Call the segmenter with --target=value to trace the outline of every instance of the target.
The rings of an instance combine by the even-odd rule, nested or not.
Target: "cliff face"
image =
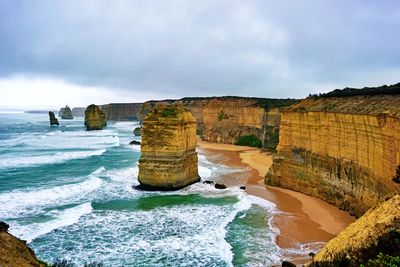
[[[166,104],[175,102],[182,103],[186,108],[190,109],[197,122],[197,131],[203,140],[219,143],[235,143],[240,136],[254,135],[263,142],[265,141],[265,147],[274,149],[277,145],[278,139],[280,116],[280,108],[295,103],[295,100],[289,100],[236,97],[211,97],[209,98],[185,98],[178,100],[165,100],[160,102]],[[143,104],[139,117],[142,117],[158,102],[154,101],[149,101]]]
[[[61,118],[64,119],[73,119],[73,116],[72,111],[68,105],[63,109],[63,110],[61,114]]]
[[[43,267],[47,266],[45,263],[37,259],[33,250],[28,247],[25,242],[15,237],[7,232],[8,225],[3,222],[0,222],[0,266],[8,266],[31,267]]]
[[[280,128],[279,143],[273,164],[265,180],[266,184],[274,185],[291,189],[321,198],[328,202],[359,216],[378,203],[389,193],[393,192],[396,188],[396,183],[392,180],[400,163],[400,96],[366,96],[319,98],[308,98],[282,112]]]
[[[378,253],[395,256],[400,256],[400,195],[396,195],[379,206],[369,211],[356,221],[350,225],[336,237],[327,243],[323,249],[314,257],[314,262],[309,264],[309,266],[316,266],[329,263],[332,266],[345,266],[338,263],[347,263],[347,266],[357,266],[377,257]]]
[[[143,189],[152,189],[171,190],[180,188],[193,183],[199,181],[196,147],[196,122],[190,111],[184,109],[182,105],[176,104],[174,105],[157,105],[153,111],[147,114],[142,127],[141,157],[139,161],[139,172],[138,179]]]
[[[101,106],[101,108],[107,112],[108,116],[108,120],[115,121],[125,121],[138,120],[138,116],[137,115],[141,109],[142,105],[142,103],[112,103],[105,105]]]
[[[98,106],[97,106],[93,104],[88,106],[85,112],[85,125],[87,130],[102,130],[104,126],[108,125],[107,124],[107,116],[105,112],[101,110]]]

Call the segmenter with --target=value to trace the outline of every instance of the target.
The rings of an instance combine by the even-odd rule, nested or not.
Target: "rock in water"
[[[63,119],[73,119],[72,111],[68,105],[65,105],[67,106],[63,109],[61,117]]]
[[[141,145],[141,142],[139,141],[134,140],[130,142],[129,145]]]
[[[58,120],[55,116],[54,112],[50,111],[49,110],[49,116],[50,124],[51,126],[53,125],[57,125],[58,127],[59,123]]]
[[[135,136],[141,136],[141,127],[136,127],[133,132]]]
[[[185,109],[182,104],[176,104],[172,105],[156,105],[153,111],[147,114],[144,120],[142,128],[141,157],[139,161],[139,172],[138,179],[141,184],[139,188],[150,190],[173,190],[178,189],[199,181],[197,152],[195,151],[197,143],[196,134],[196,121],[190,111]]]
[[[27,246],[25,242],[15,237],[8,232],[8,224],[0,221],[0,266],[21,266],[28,267],[33,266],[38,267],[46,266],[48,265],[36,258],[34,251]]]
[[[85,113],[85,122],[86,130],[102,130],[107,124],[107,117],[105,112],[101,110],[98,106],[97,106],[93,104],[87,107]]]

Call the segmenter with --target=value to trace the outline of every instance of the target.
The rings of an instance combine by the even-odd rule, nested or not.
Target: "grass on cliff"
[[[245,135],[247,136],[242,136],[238,138],[238,139],[235,143],[235,145],[246,146],[256,147],[260,147],[262,146],[262,142],[254,135]]]
[[[162,117],[165,117],[176,116],[177,113],[175,109],[174,108],[174,107],[167,106],[162,112]]]

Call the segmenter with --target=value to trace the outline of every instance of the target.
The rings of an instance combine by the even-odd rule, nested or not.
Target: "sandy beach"
[[[263,180],[265,175],[272,164],[273,154],[256,148],[224,144],[219,144],[211,143],[199,140],[198,145],[205,155],[213,155],[218,154],[224,157],[223,163],[234,168],[245,168],[248,170],[245,183],[247,193],[270,201],[276,204],[277,209],[281,211],[274,215],[272,222],[274,226],[279,229],[279,234],[277,237],[277,243],[282,249],[284,256],[296,263],[304,263],[308,259],[304,257],[304,253],[296,253],[295,251],[301,248],[305,250],[319,249],[326,242],[334,237],[349,224],[355,220],[355,218],[333,206],[317,198],[308,196],[300,193],[285,189],[274,187],[264,185]],[[231,182],[228,177],[220,181],[228,185],[239,185],[237,180]]]

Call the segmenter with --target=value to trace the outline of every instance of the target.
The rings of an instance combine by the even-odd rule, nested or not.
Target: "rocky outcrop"
[[[8,228],[7,224],[3,222],[0,222],[0,266],[7,266],[30,267],[41,267],[47,266],[45,263],[37,259],[34,251],[27,246],[26,242],[19,239],[7,232]]]
[[[108,115],[108,120],[113,121],[130,121],[139,120],[138,118],[138,114],[142,107],[142,103],[109,103],[111,104],[103,105],[101,106],[102,110],[104,110]]]
[[[107,124],[107,117],[106,113],[97,106],[93,104],[87,107],[85,113],[85,122],[86,130],[102,130]]]
[[[400,162],[400,95],[358,95],[346,97],[310,97],[292,106],[281,113],[279,144],[277,148],[277,154],[265,180],[266,184],[287,188],[318,197],[358,216],[362,215],[370,208],[381,202],[387,195],[396,190],[396,184],[393,180]]]
[[[182,103],[186,108],[190,109],[197,122],[197,134],[201,136],[203,140],[219,143],[236,143],[241,136],[256,136],[261,142],[265,148],[275,149],[278,142],[280,115],[280,108],[296,103],[296,100],[288,99],[275,99],[257,98],[235,97],[209,97],[207,98],[183,98],[179,100],[148,101],[143,104],[139,118],[143,118],[145,113],[149,112],[156,103],[170,104],[175,102]]]
[[[351,224],[336,237],[327,243],[323,249],[314,257],[313,262],[308,264],[310,266],[360,266],[360,264],[365,263],[370,259],[375,259],[379,253],[395,256],[400,256],[400,195],[396,195],[377,207],[370,210],[355,222]]]
[[[63,109],[63,110],[61,114],[61,118],[64,119],[68,120],[73,119],[73,116],[72,111],[68,105]]]
[[[49,118],[50,124],[51,126],[55,125],[59,126],[59,124],[58,120],[55,116],[54,112],[50,111],[47,113],[49,114]]]
[[[141,127],[136,127],[133,132],[135,136],[141,136]]]
[[[178,189],[193,183],[199,181],[196,147],[196,121],[191,112],[187,110],[181,104],[167,105],[160,104],[155,106],[154,110],[146,115],[142,128],[141,157],[139,161],[139,170],[138,179],[141,185],[140,188],[152,190],[171,190]]]

